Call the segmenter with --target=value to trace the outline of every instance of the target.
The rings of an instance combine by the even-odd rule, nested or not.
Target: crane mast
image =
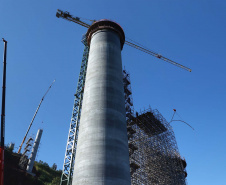
[[[125,43],[127,45],[134,48],[146,53],[164,61],[181,68],[190,72],[192,71],[191,69],[176,62],[163,56],[162,55],[152,51],[143,47],[139,44],[131,42],[130,42],[126,40]],[[88,28],[92,25],[86,23],[80,20],[82,19],[78,17],[73,17],[69,12],[65,11],[65,12],[61,10],[58,9],[56,15],[56,17],[65,19],[72,22],[76,23],[84,27]],[[91,20],[89,21],[95,22],[95,20]]]
[[[74,96],[75,96],[71,119],[70,124],[68,138],[66,146],[66,149],[64,161],[62,172],[61,181],[60,185],[71,185],[72,181],[73,173],[73,169],[75,158],[77,146],[77,142],[79,130],[80,120],[81,111],[82,107],[83,95],[84,88],[86,76],[86,71],[88,62],[89,48],[87,44],[86,37],[84,36],[81,42],[85,45],[81,64],[81,65],[79,77],[76,92]]]

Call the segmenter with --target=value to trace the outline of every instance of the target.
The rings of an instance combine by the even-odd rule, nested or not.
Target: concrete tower
[[[131,185],[130,174],[128,144],[125,113],[125,105],[122,73],[121,50],[125,41],[125,36],[123,30],[117,23],[107,20],[100,20],[91,25],[87,33],[87,40],[90,48],[83,101],[82,108],[79,131],[78,142],[76,153],[72,185]]]
[[[32,171],[33,167],[37,152],[40,142],[43,130],[41,129],[39,129],[37,133],[35,141],[33,145],[32,151],[30,157],[27,167],[27,171],[28,173],[32,173]]]

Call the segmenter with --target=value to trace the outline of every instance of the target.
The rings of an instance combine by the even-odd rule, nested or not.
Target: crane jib
[[[162,55],[159,54],[144,48],[138,45],[128,41],[125,41],[125,45],[126,44],[134,48],[144,52],[151,55],[156,57],[162,60],[177,66],[190,72],[191,72],[191,69],[182,65],[167,58],[162,56]]]
[[[146,49],[139,44],[139,45],[132,42],[126,41],[125,40],[125,44],[126,44],[132,47],[148,54],[158,58],[169,63],[186,70],[190,72],[191,72],[191,69],[182,65],[167,58],[163,56],[148,49]],[[90,26],[90,25],[80,20],[82,18],[77,17],[73,17],[70,13],[66,11],[64,12],[58,9],[56,15],[58,18],[60,17],[67,20],[78,24],[87,28],[91,27]]]
[[[35,118],[42,103],[45,97],[49,91],[55,81],[56,80],[54,80],[51,85],[50,85],[48,89],[42,98],[39,104],[33,117],[31,122],[25,135],[21,144],[19,148],[18,153],[19,154],[22,148],[23,144],[25,141],[29,131],[32,125]]]

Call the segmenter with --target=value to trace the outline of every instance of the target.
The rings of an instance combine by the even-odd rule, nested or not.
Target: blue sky
[[[132,48],[125,46],[122,52],[123,64],[131,74],[132,87],[135,110],[140,111],[150,105],[153,109],[157,108],[169,122],[173,114],[173,109],[177,109],[178,114],[187,122],[194,127],[194,131],[184,124],[179,122],[172,123],[181,155],[187,159],[188,183],[194,185],[226,185],[224,177],[226,172],[225,168],[226,162],[225,158],[226,148],[225,144],[226,136],[225,132],[226,128],[225,122],[226,102],[225,96],[226,92],[226,65],[225,61],[226,57],[226,2],[222,0],[192,0],[188,1],[182,0],[121,1],[117,0],[76,1],[64,0],[33,1],[23,0],[17,1],[9,0],[5,1],[0,0],[0,38],[4,37],[8,42],[7,69],[6,125],[6,143],[15,142],[17,151],[37,107],[43,95],[55,78],[56,82],[44,101],[40,109],[29,134],[35,136],[39,127],[44,129],[37,160],[42,160],[50,164],[57,163],[58,168],[62,169],[74,97],[84,48],[81,42],[82,35],[86,32],[86,28],[62,19],[56,19],[55,14],[57,9],[68,11],[73,15],[96,20],[106,18],[111,19],[119,23],[124,29],[126,36],[167,57],[192,69],[191,73],[164,62]],[[0,42],[0,52],[3,56],[3,42]]]

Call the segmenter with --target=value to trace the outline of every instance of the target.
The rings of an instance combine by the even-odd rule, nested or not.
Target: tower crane
[[[85,82],[86,74],[87,63],[88,61],[89,49],[86,38],[82,40],[82,41],[85,46],[82,61],[77,88],[75,95],[74,103],[73,108],[69,131],[65,154],[64,163],[62,171],[61,181],[60,185],[71,185],[72,181],[73,173],[73,169],[75,158],[77,146],[77,142],[79,130],[81,110],[82,108],[83,94]],[[130,41],[126,40],[125,43],[127,45],[134,48],[146,53],[164,61],[174,65],[190,72],[191,72],[191,69],[171,60],[163,56],[162,55],[152,51],[133,41]],[[69,12],[60,10],[58,9],[55,17],[62,18],[68,21],[73,22],[82,26],[88,28],[94,23],[97,21],[95,20],[88,20],[92,23],[90,24],[85,23],[87,22],[82,21],[80,17],[72,16]]]
[[[139,50],[155,57],[169,63],[181,68],[190,72],[192,71],[191,69],[180,64],[157,53],[143,47],[139,44],[129,41],[127,41],[126,39],[125,44]],[[65,11],[65,12],[61,10],[58,9],[56,15],[56,17],[65,19],[72,22],[76,23],[84,27],[88,28],[92,25],[86,23],[82,21],[80,17],[76,17],[72,16],[69,12]],[[96,22],[96,20],[88,20],[92,22]]]

